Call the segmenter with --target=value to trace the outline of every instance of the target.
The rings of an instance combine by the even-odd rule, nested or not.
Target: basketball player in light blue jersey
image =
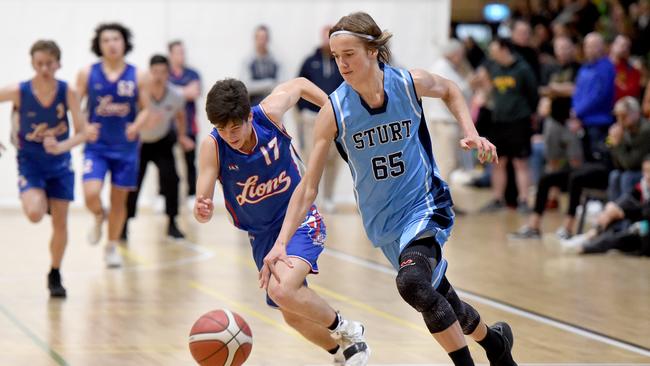
[[[106,173],[111,172],[110,208],[108,215],[108,241],[105,250],[105,260],[108,267],[121,267],[123,261],[117,246],[127,215],[126,205],[128,193],[137,187],[139,150],[138,132],[147,124],[149,97],[148,82],[145,72],[137,72],[136,67],[125,62],[125,56],[132,48],[130,30],[117,23],[100,24],[96,29],[91,49],[101,60],[81,70],[77,80],[77,87],[82,98],[87,97],[86,107],[90,124],[97,127],[99,131],[97,141],[86,145],[85,151],[83,180],[86,206],[94,216],[94,223],[88,238],[91,244],[97,244],[101,237],[101,229],[105,215],[100,196]]]
[[[15,144],[18,151],[17,158],[19,175],[18,183],[23,211],[32,223],[38,223],[48,211],[51,215],[53,231],[50,242],[51,270],[48,276],[48,288],[52,297],[66,297],[67,293],[62,284],[59,270],[67,243],[67,218],[69,203],[74,197],[74,176],[70,152],[73,147],[85,141],[89,136],[96,139],[96,133],[92,134],[81,113],[78,97],[73,89],[65,82],[56,79],[55,74],[60,66],[61,51],[54,41],[40,40],[33,44],[30,51],[32,66],[37,74],[32,79],[0,89],[0,101],[13,101],[18,116]],[[71,137],[69,129],[68,110],[72,116],[75,132]]]
[[[282,121],[284,113],[296,104],[301,97],[310,102],[320,106],[327,102],[327,94],[305,78],[298,78],[277,86],[270,95],[251,108],[246,87],[241,81],[233,79],[219,80],[211,89],[207,97],[206,108],[208,118],[215,127],[202,143],[199,154],[199,174],[197,182],[197,198],[194,210],[195,217],[200,223],[209,221],[213,212],[212,198],[217,179],[221,183],[227,209],[235,226],[248,232],[256,265],[260,269],[264,258],[277,238],[291,194],[300,181],[300,163]],[[310,341],[334,355],[336,364],[353,365],[366,365],[370,351],[365,342],[363,326],[357,322],[345,320],[323,299],[306,286],[306,275],[318,272],[317,260],[323,249],[326,232],[324,223],[316,207],[312,205],[303,217],[300,226],[288,242],[286,253],[295,260],[295,265],[278,268],[278,281],[271,281],[267,290],[267,304],[280,309],[286,322]]]
[[[330,31],[330,46],[345,82],[329,96],[330,102],[322,108],[316,122],[314,146],[306,174],[292,196],[282,229],[274,246],[265,259],[260,278],[262,286],[267,286],[270,278],[277,278],[276,271],[288,260],[286,250],[289,240],[315,198],[330,144],[333,140],[351,169],[356,199],[366,232],[374,246],[379,247],[398,271],[396,282],[401,297],[422,315],[429,331],[449,355],[455,365],[474,365],[463,334],[470,336],[484,347],[491,365],[516,365],[511,356],[512,334],[507,323],[498,323],[488,328],[482,321],[477,311],[459,298],[445,276],[446,262],[442,254],[442,248],[450,233],[454,219],[451,196],[447,184],[442,180],[432,155],[430,141],[421,107],[421,97],[441,98],[456,118],[466,137],[459,142],[466,149],[477,149],[482,162],[496,161],[496,148],[477,134],[461,92],[453,82],[419,69],[413,70],[398,69],[388,65],[389,52],[385,45],[392,34],[382,31],[367,13],[354,13],[342,18]]]

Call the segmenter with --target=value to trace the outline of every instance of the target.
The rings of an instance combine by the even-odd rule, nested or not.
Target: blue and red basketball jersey
[[[301,163],[291,143],[291,138],[267,117],[260,105],[252,107],[253,116],[252,123],[257,142],[251,153],[245,153],[231,148],[219,135],[215,128],[210,134],[217,144],[220,165],[219,178],[223,188],[226,207],[237,227],[250,233],[261,234],[276,231],[281,227],[291,195],[301,178],[299,167]]]
[[[136,69],[133,65],[127,64],[124,71],[115,82],[108,80],[102,69],[102,62],[92,65],[87,87],[89,123],[100,123],[99,137],[96,143],[86,143],[86,150],[120,152],[131,153],[137,149],[138,143],[137,139],[133,141],[129,141],[126,136],[127,125],[134,122],[137,112],[138,91]]]
[[[46,135],[53,135],[59,141],[67,139],[69,135],[68,109],[66,96],[67,92],[67,83],[63,81],[57,80],[57,90],[55,98],[48,106],[44,106],[35,96],[32,89],[31,80],[20,83],[20,98],[18,138],[18,156],[28,156],[36,160],[45,160],[51,162],[52,159],[63,160],[71,158],[69,152],[58,155],[47,154],[43,147],[43,140]]]

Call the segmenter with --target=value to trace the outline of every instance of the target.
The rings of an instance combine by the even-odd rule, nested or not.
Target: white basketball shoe
[[[332,337],[334,338],[343,350],[344,361],[343,365],[348,366],[363,366],[367,365],[370,354],[371,351],[366,342],[364,337],[365,329],[361,323],[356,321],[349,321],[341,317],[338,327],[331,332]]]

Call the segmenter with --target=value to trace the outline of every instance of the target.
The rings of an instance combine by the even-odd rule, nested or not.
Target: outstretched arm
[[[421,69],[415,69],[410,71],[415,85],[416,92],[419,98],[426,97],[441,98],[455,118],[460,126],[465,136],[460,142],[461,147],[467,150],[472,149],[478,149],[478,157],[480,162],[498,162],[496,147],[485,138],[479,136],[473,122],[465,100],[460,90],[456,84],[449,80]]]
[[[10,101],[16,106],[18,106],[20,102],[20,90],[18,84],[13,84],[0,88],[0,102]]]
[[[330,146],[336,135],[336,124],[333,110],[331,104],[327,103],[320,111],[315,122],[314,141],[314,146],[308,162],[306,173],[294,191],[289,202],[287,210],[282,227],[274,246],[264,259],[264,264],[259,276],[260,287],[267,288],[271,273],[280,282],[274,266],[279,260],[291,267],[291,263],[286,254],[286,245],[304,220],[307,212],[316,198],[319,184],[327,159]]]
[[[211,219],[214,207],[213,201],[214,188],[219,175],[220,163],[215,142],[209,135],[203,139],[200,147],[199,156],[199,165],[196,190],[196,199],[193,212],[196,220],[201,223],[205,223]]]
[[[327,96],[323,91],[310,81],[303,77],[299,77],[283,83],[277,86],[270,95],[265,98],[260,104],[268,117],[281,128],[282,126],[281,119],[285,112],[294,106],[302,98],[320,107],[322,107],[327,101]]]

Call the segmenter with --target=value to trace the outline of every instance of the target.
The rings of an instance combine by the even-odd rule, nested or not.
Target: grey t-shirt
[[[159,141],[167,135],[172,127],[172,124],[178,112],[184,108],[185,102],[180,90],[176,87],[168,83],[162,100],[156,100],[152,95],[150,107],[154,113],[163,115],[162,116],[161,120],[156,123],[154,127],[147,129],[143,129],[140,133],[140,138],[143,143],[151,143]]]

